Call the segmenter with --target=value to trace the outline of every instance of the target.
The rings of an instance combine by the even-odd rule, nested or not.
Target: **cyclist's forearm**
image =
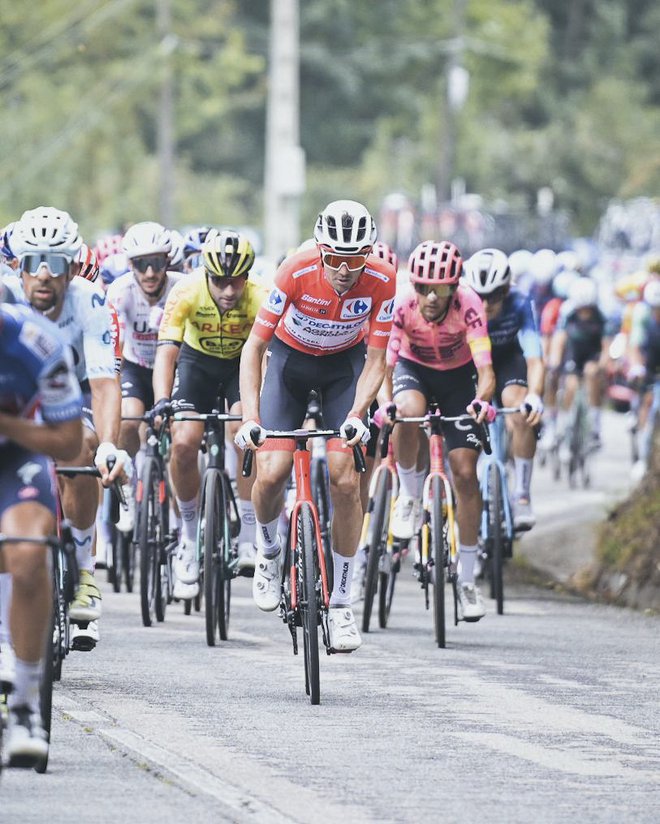
[[[386,403],[392,400],[393,388],[393,367],[386,366],[385,371],[385,375],[379,391],[377,395],[377,399],[380,404]]]
[[[476,397],[485,401],[490,401],[495,391],[495,377],[491,364],[477,368],[477,372],[478,380],[477,379]]]
[[[34,421],[0,413],[0,435],[5,436],[20,446],[32,452],[49,456],[56,460],[72,460],[78,455],[82,447],[82,424],[80,419],[58,423],[38,423]]]
[[[385,355],[385,350],[380,350],[369,348],[363,370],[357,382],[355,397],[350,411],[358,417],[363,418],[382,385],[386,370]]]
[[[174,381],[175,368],[179,352],[179,347],[175,344],[160,344],[156,351],[152,381],[155,402],[165,398],[170,398]]]
[[[545,380],[545,367],[541,358],[527,358],[527,380],[529,393],[538,395],[539,397],[543,396]]]
[[[118,443],[121,414],[121,391],[118,377],[116,378],[101,378],[90,380],[90,384],[92,399],[92,410],[94,425],[100,443],[108,442],[114,444]]]
[[[269,344],[251,334],[242,349],[239,379],[243,421],[260,420],[260,393],[262,378],[262,365],[264,356]]]

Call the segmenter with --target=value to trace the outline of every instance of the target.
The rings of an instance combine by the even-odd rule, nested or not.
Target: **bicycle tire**
[[[226,512],[225,493],[220,472],[216,470],[207,470],[204,480],[204,506],[201,516],[203,525],[201,530],[200,541],[204,555],[204,597],[206,638],[208,646],[215,646],[219,637],[225,641],[227,636],[227,623],[225,613],[227,575],[225,570],[224,545],[226,537]]]
[[[113,567],[112,580],[113,591],[117,593],[121,592],[121,587],[123,576],[123,556],[120,541],[120,533],[115,525],[111,525],[112,535],[111,549],[112,553],[112,563]]]
[[[442,505],[444,493],[441,477],[435,476],[430,479],[430,498],[431,502],[429,527],[429,555],[433,559],[434,573],[433,599],[435,634],[437,646],[444,649],[446,645],[445,594],[445,574],[446,556],[444,536],[444,521]]]
[[[489,573],[491,596],[496,602],[498,615],[502,615],[504,610],[503,567],[504,565],[504,539],[502,526],[503,510],[502,482],[499,470],[495,464],[490,464],[488,475],[488,521]]]
[[[159,551],[156,532],[158,516],[158,482],[159,478],[158,467],[154,457],[146,457],[142,473],[142,499],[139,504],[140,508],[137,537],[140,550],[140,595],[142,619],[144,627],[149,627],[153,624],[157,591],[157,586]]]
[[[315,524],[310,505],[303,502],[298,510],[296,523],[297,535],[297,565],[298,607],[300,614],[303,633],[306,690],[312,705],[318,705],[320,701],[319,644],[318,636],[319,608],[317,584],[319,579],[318,562],[318,552],[316,544]]]
[[[50,632],[47,639],[40,681],[40,692],[39,701],[42,724],[50,743],[52,720],[52,701],[54,678],[55,652],[54,647],[55,642],[56,616],[53,609],[50,622]],[[48,764],[48,753],[44,758],[35,763],[34,768],[36,772],[42,774],[46,772]]]
[[[375,489],[366,546],[367,552],[367,563],[365,576],[364,597],[364,603],[362,619],[362,632],[369,632],[373,604],[378,587],[380,558],[383,550],[383,533],[391,483],[391,476],[388,470],[380,470]]]
[[[221,640],[227,640],[230,620],[231,600],[231,583],[234,573],[230,564],[230,558],[232,547],[232,532],[231,512],[233,505],[231,495],[231,488],[228,476],[223,473],[222,480],[223,493],[220,511],[224,513],[222,542],[218,549],[218,553],[221,563],[221,597],[218,604],[218,627]]]
[[[135,546],[130,533],[122,533],[122,552],[124,579],[127,593],[132,593],[134,589],[135,579]]]
[[[384,573],[380,573],[379,606],[379,624],[382,629],[386,628],[390,613],[392,604],[396,580],[401,562],[398,560],[392,564],[389,574]]]
[[[331,523],[332,518],[327,463],[324,459],[317,458],[313,460],[314,466],[312,474],[313,480],[313,495],[317,510],[325,560],[328,590],[332,592],[334,575],[334,563],[332,550]]]

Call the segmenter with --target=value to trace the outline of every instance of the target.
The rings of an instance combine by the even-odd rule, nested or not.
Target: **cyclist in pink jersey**
[[[479,296],[468,287],[458,285],[463,263],[460,253],[452,243],[425,241],[414,250],[409,261],[410,278],[413,286],[396,299],[392,333],[388,347],[385,392],[392,398],[401,417],[425,415],[432,398],[445,416],[457,416],[467,412],[474,418],[475,424],[456,423],[445,427],[444,433],[457,501],[457,518],[460,535],[460,554],[459,617],[473,622],[486,614],[481,595],[473,580],[482,504],[476,472],[477,459],[481,446],[477,425],[491,415],[490,400],[496,387],[491,361],[491,348],[484,307]],[[394,431],[394,445],[401,488],[392,523],[393,533],[402,540],[410,539],[416,530],[419,513],[419,474],[416,469],[420,430],[416,424],[399,424]]]

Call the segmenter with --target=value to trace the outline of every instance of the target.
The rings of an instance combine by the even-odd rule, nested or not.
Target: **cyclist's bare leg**
[[[506,416],[506,422],[512,438],[512,456],[527,459],[533,459],[536,451],[536,434],[535,429],[526,423],[522,415],[518,413]],[[527,393],[527,386],[509,385],[502,390],[502,402],[505,407],[518,407],[523,403]]]
[[[52,605],[48,555],[50,549],[44,546],[23,542],[19,544],[8,543],[3,546],[2,552],[6,571],[12,575],[12,596],[10,614],[10,625],[12,642],[17,658],[28,663],[36,663],[42,658]],[[40,538],[55,534],[55,517],[47,507],[35,502],[25,502],[6,510],[0,521],[0,529],[4,534]]]
[[[330,478],[330,492],[334,508],[332,528],[333,546],[336,552],[345,557],[352,557],[356,552],[361,530],[362,518],[362,508],[359,493],[359,477],[354,468],[352,451],[346,450],[342,452],[334,451],[328,451],[328,466]]]
[[[72,478],[59,477],[63,513],[75,528],[83,530],[89,528],[94,524],[98,500],[98,481],[96,477],[79,475]],[[98,445],[98,439],[95,433],[84,426],[83,431],[83,445],[80,453],[71,461],[58,461],[58,465],[65,466],[92,466],[96,449]]]
[[[413,423],[409,424],[404,424],[395,425],[393,436],[393,445],[399,472],[400,486],[400,495],[416,498],[417,489],[416,476],[416,466],[418,458],[419,438],[420,433],[419,426]],[[394,399],[397,406],[398,414],[402,417],[417,417],[425,415],[427,410],[427,401],[423,393],[413,390],[407,390],[397,394]]]
[[[172,443],[170,463],[171,475],[177,498],[181,501],[191,501],[198,495],[200,483],[200,477],[198,465],[198,455],[204,431],[204,424],[191,421],[178,421],[171,424]]]
[[[449,461],[452,473],[452,479],[456,497],[456,517],[459,529],[460,541],[461,573],[461,580],[465,583],[474,583],[474,566],[476,559],[478,538],[482,507],[482,501],[476,471],[478,453],[474,450],[460,447],[449,452]]]
[[[141,423],[138,421],[130,421],[122,420],[120,426],[119,446],[127,451],[133,459],[139,451],[141,443],[140,434],[140,429]],[[145,409],[143,402],[137,398],[130,397],[122,399],[121,411],[122,417],[138,417],[144,415]]]
[[[584,378],[587,390],[588,403],[592,407],[601,407],[603,402],[603,396],[604,384],[602,371],[597,361],[588,361],[584,367]]]
[[[266,525],[278,520],[284,504],[284,497],[287,482],[290,476],[293,460],[293,452],[281,450],[262,450],[256,451],[256,478],[252,490],[252,499],[254,506],[256,518],[259,525]]]

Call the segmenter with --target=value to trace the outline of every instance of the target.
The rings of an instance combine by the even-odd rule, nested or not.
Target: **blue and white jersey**
[[[513,286],[504,300],[500,314],[495,318],[488,321],[488,331],[494,355],[497,349],[519,344],[525,358],[534,358],[542,356],[542,348],[535,311],[531,299]]]
[[[79,385],[75,375],[70,351],[53,324],[29,308],[15,305],[1,304],[0,309],[0,410],[7,414],[31,418],[37,409],[45,422],[54,423],[72,420],[81,417],[82,399]],[[0,437],[0,445],[8,440]]]

